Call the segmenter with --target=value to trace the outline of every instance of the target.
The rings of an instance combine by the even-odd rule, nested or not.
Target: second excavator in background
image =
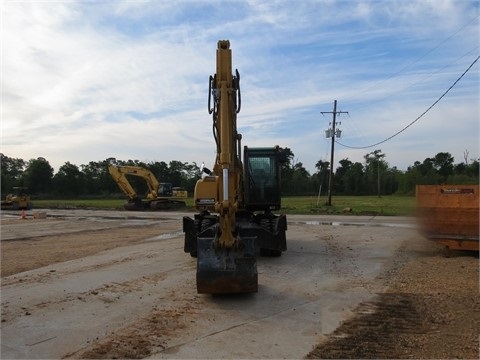
[[[123,166],[109,165],[108,168],[110,174],[119,187],[128,197],[128,202],[123,206],[127,210],[135,211],[156,210],[171,210],[183,208],[187,205],[183,199],[187,197],[187,191],[177,187],[173,187],[171,183],[160,183],[155,176],[150,170],[137,166]],[[146,183],[148,187],[148,191],[145,198],[139,197],[137,193],[128,180],[126,176],[134,176],[142,178]]]

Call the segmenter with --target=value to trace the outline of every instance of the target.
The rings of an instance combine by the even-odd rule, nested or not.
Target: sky
[[[214,74],[217,40],[230,39],[234,69],[238,69],[241,79],[242,108],[237,119],[238,130],[243,136],[242,145],[263,147],[277,145],[292,149],[295,164],[299,162],[313,175],[317,161],[330,161],[331,138],[325,138],[325,130],[331,127],[333,104],[337,99],[337,126],[342,132],[334,146],[335,168],[342,159],[363,163],[365,155],[379,149],[390,166],[402,170],[439,152],[450,152],[456,163],[479,158],[479,60],[454,87],[424,115],[419,116],[439,99],[479,56],[479,1],[455,0],[355,0],[215,1],[211,0],[143,1],[5,1],[1,3],[1,151],[5,156],[27,160],[44,157],[56,171],[67,161],[78,166],[112,157],[121,160],[135,159],[146,162],[175,160],[212,166],[215,158],[215,144],[212,132],[212,119],[207,110],[209,76]],[[410,127],[384,142],[413,122]]]

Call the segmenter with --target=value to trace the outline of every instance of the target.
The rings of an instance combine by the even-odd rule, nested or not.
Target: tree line
[[[108,172],[108,164],[141,166],[152,171],[160,182],[169,182],[176,186],[185,188],[192,196],[196,182],[202,176],[200,167],[195,163],[171,161],[167,164],[165,161],[144,162],[136,160],[120,160],[109,158],[102,161],[94,161],[78,166],[69,162],[62,165],[55,174],[47,159],[40,157],[26,161],[1,154],[1,191],[3,195],[11,192],[13,187],[20,186],[28,187],[28,192],[39,197],[104,197],[121,196],[120,190]],[[333,193],[337,195],[389,195],[393,194],[414,195],[416,184],[479,184],[479,159],[468,159],[468,152],[465,152],[464,161],[456,163],[449,152],[441,152],[422,161],[417,161],[405,171],[398,170],[395,166],[391,167],[386,160],[386,154],[378,149],[364,155],[364,163],[353,162],[346,158],[339,161],[333,177]],[[326,194],[329,184],[330,165],[328,161],[319,160],[316,164],[314,173],[310,174],[301,162],[296,162],[293,151],[287,148],[287,160],[282,166],[282,194],[286,196],[293,195],[300,196]],[[130,182],[140,196],[148,191],[146,185],[140,178],[130,177]]]

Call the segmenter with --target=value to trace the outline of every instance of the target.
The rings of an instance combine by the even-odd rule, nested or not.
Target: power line
[[[429,78],[445,69],[461,60],[465,57],[476,51],[480,46],[479,44],[472,49],[465,53],[454,61],[431,73],[426,76],[422,79],[411,84],[407,86],[402,89],[388,95],[382,98],[370,102],[370,104],[375,103],[379,103],[391,98],[413,87],[414,86],[423,82]],[[358,105],[352,108],[356,109],[363,108],[370,105],[366,103],[362,105]]]
[[[347,148],[356,149],[364,149],[376,146],[381,144],[395,137],[407,129],[416,122],[420,119],[430,110],[450,91],[463,77],[473,66],[480,58],[480,56],[478,56],[462,74],[435,102],[414,120],[406,126],[391,136],[381,141],[371,145],[359,147],[351,146],[346,145],[336,141],[338,144]]]

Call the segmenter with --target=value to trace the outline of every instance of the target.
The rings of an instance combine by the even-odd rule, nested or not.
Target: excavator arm
[[[147,199],[153,199],[158,197],[158,189],[160,184],[152,172],[144,168],[135,166],[121,166],[109,165],[108,169],[110,174],[119,187],[125,194],[130,200],[138,199],[138,195],[128,180],[126,176],[136,176],[142,178],[146,183],[148,187]]]
[[[129,199],[133,201],[134,200],[138,198],[138,196],[136,192],[128,180],[125,175],[119,168],[119,167],[113,165],[109,165],[108,169],[110,174],[112,178],[118,186]]]
[[[228,249],[239,245],[234,233],[236,221],[236,212],[239,207],[239,201],[244,196],[241,192],[242,174],[242,165],[238,154],[237,142],[242,138],[238,135],[236,127],[237,101],[237,94],[239,90],[239,73],[235,78],[232,74],[232,63],[230,45],[228,40],[218,41],[217,56],[217,69],[216,76],[211,80],[213,89],[215,103],[213,116],[214,130],[217,135],[217,157],[213,172],[218,176],[222,191],[215,205],[215,212],[219,213],[219,237],[215,240],[217,245]]]

